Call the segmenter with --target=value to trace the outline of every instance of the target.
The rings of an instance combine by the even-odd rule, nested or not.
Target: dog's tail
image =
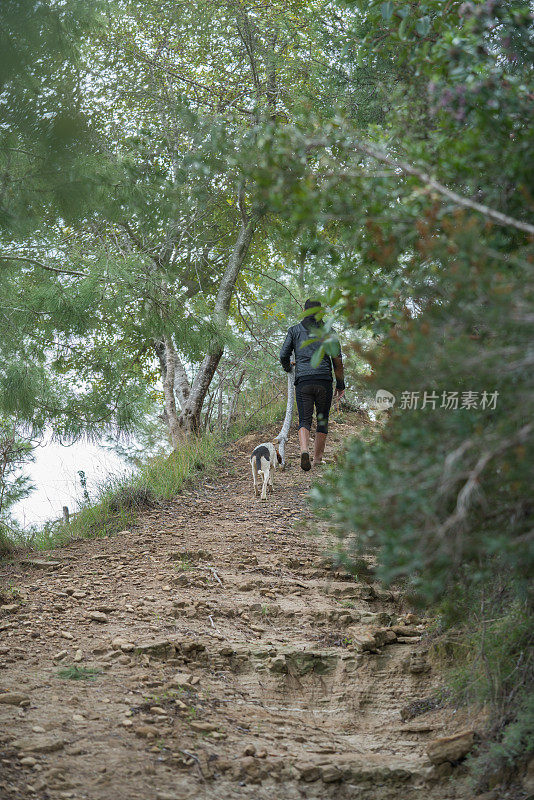
[[[259,472],[261,468],[261,455],[258,453],[255,454],[256,467],[256,471]]]

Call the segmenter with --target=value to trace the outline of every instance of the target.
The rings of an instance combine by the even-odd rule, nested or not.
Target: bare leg
[[[310,431],[306,428],[300,427],[298,433],[300,448],[301,453],[305,452],[309,452],[309,447]]]
[[[325,448],[327,433],[317,432],[315,438],[314,453],[313,466],[317,465],[321,463]]]
[[[299,436],[299,440],[301,455],[301,468],[305,471],[309,471],[311,467],[311,464],[309,456],[309,446],[310,432],[307,428],[301,427],[298,432]]]

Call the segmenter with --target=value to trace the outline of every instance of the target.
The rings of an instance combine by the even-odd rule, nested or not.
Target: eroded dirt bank
[[[210,476],[163,509],[147,513],[136,528],[107,539],[76,543],[39,558],[53,562],[47,566],[14,564],[1,567],[2,585],[12,597],[0,611],[0,798],[70,798],[94,800],[180,800],[188,798],[356,798],[367,800],[468,797],[438,777],[446,771],[431,767],[425,750],[430,740],[455,730],[434,711],[411,719],[405,710],[430,694],[436,678],[425,657],[424,626],[405,613],[396,595],[330,570],[322,555],[326,541],[306,535],[305,497],[312,478],[297,468],[295,438],[288,450],[291,468],[275,475],[275,491],[266,505],[253,496],[247,455],[263,436],[255,433],[233,446],[216,477]],[[332,426],[331,450],[359,425],[354,418]]]

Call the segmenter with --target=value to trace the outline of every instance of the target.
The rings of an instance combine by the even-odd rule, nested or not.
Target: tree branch
[[[533,425],[529,423],[520,428],[513,436],[503,441],[494,449],[482,453],[469,475],[468,479],[458,493],[455,511],[442,523],[438,530],[438,535],[442,538],[456,525],[464,520],[471,505],[471,498],[478,488],[480,476],[490,461],[511,447],[525,442],[532,431]],[[469,439],[466,443],[465,451],[470,443]]]
[[[13,255],[8,254],[0,255],[0,261],[18,261],[25,262],[36,265],[43,269],[54,273],[63,274],[79,277],[88,277],[86,273],[70,270],[65,270],[43,264],[43,263],[33,258]]]
[[[287,286],[280,281],[267,274],[251,268],[247,267],[243,267],[242,270],[268,279],[276,283],[285,289],[290,295],[300,308],[304,308],[300,302]]]
[[[534,236],[534,225],[516,219],[485,205],[463,196],[453,191],[424,171],[413,166],[406,162],[397,160],[386,153],[372,146],[357,140],[351,140],[344,145],[347,149],[350,147],[376,160],[386,164],[408,175],[415,177],[428,187],[436,191],[461,207],[476,211],[499,225],[514,227]],[[332,146],[332,142],[322,139],[309,142],[309,149],[320,147]]]
[[[238,206],[241,216],[243,224],[247,225],[250,220],[250,217],[246,209],[245,196],[245,182],[240,182],[238,189]]]
[[[239,315],[250,334],[256,342],[261,349],[273,358],[278,359],[278,354],[271,350],[268,346],[261,343],[254,333],[243,313],[241,308],[241,304],[239,294],[236,294],[236,298],[238,311]]]

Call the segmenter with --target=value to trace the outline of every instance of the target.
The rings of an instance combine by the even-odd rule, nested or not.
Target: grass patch
[[[186,558],[182,558],[173,565],[176,570],[185,571],[189,571],[195,568],[195,564]]]
[[[437,630],[430,646],[429,655],[435,667],[444,673],[448,687],[444,705],[485,709],[489,712],[476,753],[469,760],[469,770],[476,792],[487,791],[497,785],[512,786],[523,763],[534,750],[534,637],[531,608],[527,600],[521,601],[514,598],[508,579],[495,582],[492,593],[477,594],[476,589],[466,590],[460,596],[468,610],[461,622],[454,617],[446,600],[442,605],[446,630]],[[453,624],[447,628],[451,615]]]
[[[83,680],[88,681],[96,680],[97,676],[101,674],[101,671],[99,670],[72,665],[71,666],[60,669],[57,674],[58,678],[65,680],[74,680],[78,681]]]
[[[0,559],[10,555],[13,549],[13,545],[7,532],[0,527]]]

